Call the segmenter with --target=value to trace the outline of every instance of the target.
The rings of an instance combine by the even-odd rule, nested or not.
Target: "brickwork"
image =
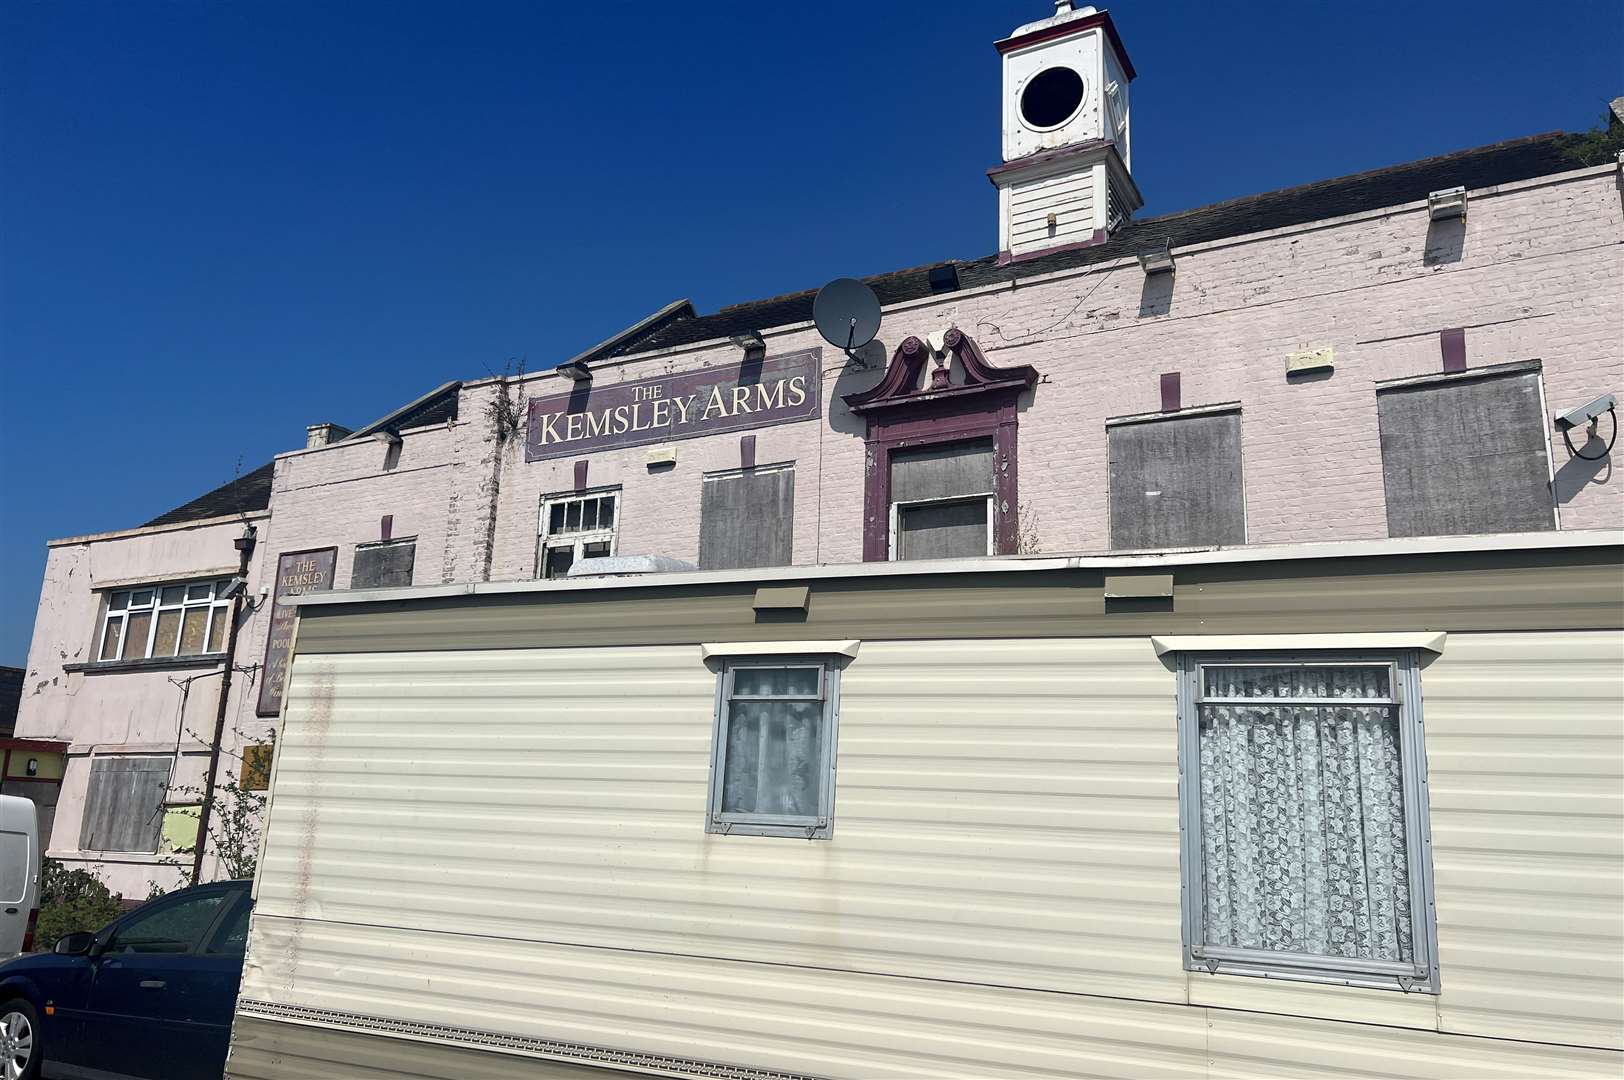
[[[1104,550],[1108,545],[1105,420],[1160,409],[1159,375],[1181,371],[1184,407],[1241,402],[1248,543],[1383,537],[1387,528],[1374,388],[1384,380],[1442,372],[1439,331],[1464,326],[1469,367],[1540,358],[1550,403],[1580,401],[1624,385],[1624,222],[1616,179],[1602,169],[1474,192],[1467,222],[1430,223],[1423,204],[1179,250],[1171,289],[1129,260],[977,294],[954,294],[889,312],[875,352],[884,357],[905,337],[957,325],[976,339],[993,363],[1033,363],[1045,377],[1021,407],[1022,504],[1042,551]],[[824,419],[759,430],[758,462],[797,462],[795,563],[860,560],[864,428],[839,399],[876,381],[878,370],[855,370],[834,350],[824,347]],[[623,486],[621,551],[697,558],[699,486],[706,471],[738,466],[737,434],[680,442],[676,467],[651,472],[641,448],[592,455],[588,484]],[[542,495],[572,488],[571,459],[529,463],[514,453],[504,459],[491,576],[510,579],[534,575],[536,512]],[[1605,471],[1573,464],[1557,436],[1551,442],[1564,528],[1624,525],[1624,488]],[[724,344],[630,360],[597,372],[605,383],[737,361],[737,348]],[[1300,349],[1332,348],[1334,371],[1287,379],[1286,357]],[[823,345],[810,327],[765,334],[773,354]],[[556,379],[531,380],[532,393],[555,393]]]

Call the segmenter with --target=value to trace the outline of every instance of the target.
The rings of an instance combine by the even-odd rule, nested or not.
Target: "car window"
[[[213,892],[200,895],[188,896],[156,905],[151,910],[134,915],[117,929],[105,951],[109,953],[184,953],[191,949],[220,913],[223,904],[233,897],[229,892]]]
[[[232,911],[226,915],[219,926],[214,932],[204,950],[209,955],[244,956],[248,932],[249,920],[252,904],[250,898],[245,894],[238,898]]]

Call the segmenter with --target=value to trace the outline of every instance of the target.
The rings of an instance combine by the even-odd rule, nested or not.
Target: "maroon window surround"
[[[864,561],[887,561],[890,557],[891,455],[895,450],[988,437],[994,441],[993,553],[1015,554],[1018,534],[1018,399],[1039,380],[1037,371],[1029,365],[1001,368],[990,365],[973,340],[954,327],[945,336],[944,355],[936,357],[928,382],[921,377],[933,354],[923,340],[910,336],[899,345],[881,381],[869,390],[844,396],[850,411],[866,418],[866,470],[863,518]],[[964,382],[951,384],[947,353],[958,360]]]

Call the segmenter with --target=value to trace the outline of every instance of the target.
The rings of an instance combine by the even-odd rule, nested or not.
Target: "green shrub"
[[[42,950],[50,950],[59,938],[71,932],[98,930],[124,911],[121,899],[93,874],[83,869],[67,869],[58,861],[46,857],[41,865],[40,912],[35,933],[35,948]]]

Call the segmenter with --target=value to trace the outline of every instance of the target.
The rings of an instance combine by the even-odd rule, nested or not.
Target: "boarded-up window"
[[[81,830],[80,849],[90,851],[156,852],[163,824],[163,801],[173,761],[167,756],[101,757],[93,759]]]
[[[702,490],[699,564],[701,569],[725,569],[789,565],[792,560],[794,493],[794,465],[780,465],[705,475]]]
[[[890,458],[890,490],[892,506],[892,558],[902,560],[984,556],[991,552],[991,521],[994,478],[994,451],[992,439],[979,439],[892,451]]]
[[[1520,371],[1380,390],[1377,396],[1388,526],[1390,536],[1450,535],[1552,530],[1554,526],[1545,426],[1537,371]]]
[[[241,788],[246,791],[263,791],[269,788],[273,749],[273,744],[246,745],[243,749],[243,758],[240,783]]]
[[[358,545],[355,551],[350,588],[356,589],[406,587],[411,586],[415,556],[415,538],[404,540]]]
[[[1245,527],[1240,411],[1169,417],[1152,421],[1116,424],[1108,429],[1111,546],[1116,549],[1132,549],[1245,544]]]

